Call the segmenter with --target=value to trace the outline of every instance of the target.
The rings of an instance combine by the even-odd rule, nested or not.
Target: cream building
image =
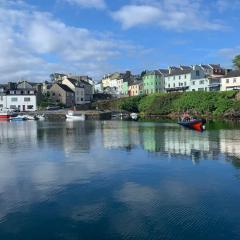
[[[240,90],[240,72],[239,70],[235,70],[230,72],[225,76],[221,79],[221,91],[238,90]]]

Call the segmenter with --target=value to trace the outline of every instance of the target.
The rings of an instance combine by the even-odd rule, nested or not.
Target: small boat
[[[26,118],[26,120],[36,120],[34,116],[28,115],[24,115],[22,116]]]
[[[45,120],[45,115],[44,114],[40,115],[39,114],[34,116],[35,120],[37,120],[41,121]]]
[[[3,120],[9,120],[10,118],[15,116],[14,112],[12,110],[8,109],[1,108],[0,111],[0,119]]]
[[[77,112],[72,111],[68,111],[66,115],[66,118],[70,120],[78,120],[85,121],[85,114],[75,113]]]
[[[131,113],[130,115],[131,119],[136,121],[137,119],[138,121],[138,117],[139,117],[137,113]]]
[[[27,120],[27,118],[23,116],[19,115],[18,116],[9,118],[10,121],[23,121]]]
[[[179,125],[192,129],[193,129],[197,131],[203,131],[205,130],[205,126],[206,120],[204,119],[192,119],[188,120],[182,120],[178,122]]]

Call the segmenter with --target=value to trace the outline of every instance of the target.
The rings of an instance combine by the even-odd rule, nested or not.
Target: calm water
[[[184,129],[173,123],[127,122],[107,121],[105,122],[46,122],[0,123],[0,240],[44,240],[67,239],[71,240],[84,239],[157,239],[176,240],[185,239],[217,239],[240,240],[240,126],[235,124],[212,124],[205,133],[200,133]]]

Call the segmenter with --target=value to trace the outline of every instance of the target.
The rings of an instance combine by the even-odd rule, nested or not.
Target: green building
[[[145,74],[143,78],[143,84],[144,94],[150,94],[164,92],[165,87],[164,78],[164,73],[163,73],[160,71],[150,71]]]
[[[128,89],[129,87],[128,81],[124,81],[122,85],[122,91],[123,95],[128,96],[129,94],[128,90],[129,91]]]

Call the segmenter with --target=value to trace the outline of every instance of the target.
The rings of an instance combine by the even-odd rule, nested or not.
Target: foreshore
[[[54,120],[63,120],[67,117],[66,116],[68,110],[62,109],[64,110],[48,111],[45,110],[41,111],[27,112],[23,112],[17,113],[20,115],[43,115],[47,118],[45,119]],[[88,110],[84,111],[76,111],[76,114],[84,114],[87,121],[88,120],[110,120],[112,115],[112,112],[110,111],[103,111],[91,110]]]

